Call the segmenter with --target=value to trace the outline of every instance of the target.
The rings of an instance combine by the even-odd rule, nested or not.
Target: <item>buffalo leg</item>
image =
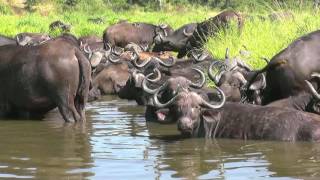
[[[79,119],[80,121],[84,122],[86,120],[85,115],[85,102],[84,98],[78,95],[77,95],[74,102],[74,106],[79,116],[80,114]]]
[[[81,117],[75,107],[74,102],[74,96],[70,95],[66,95],[68,96],[60,96],[63,98],[60,98],[60,102],[58,103],[58,107],[59,111],[66,122],[69,122],[76,121],[74,122],[81,121]]]

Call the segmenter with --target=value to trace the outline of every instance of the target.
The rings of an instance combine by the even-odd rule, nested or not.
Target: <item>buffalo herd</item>
[[[167,24],[156,25],[140,22],[131,23],[123,19],[105,30],[102,37],[91,35],[78,38],[67,32],[55,37],[40,33],[21,33],[12,38],[0,35],[0,119],[41,118],[49,111],[57,107],[65,122],[85,122],[85,107],[87,102],[99,99],[102,95],[111,94],[118,95],[121,99],[135,100],[137,104],[145,106],[145,117],[147,121],[154,121],[160,123],[175,123],[183,136],[190,137],[254,139],[290,141],[320,141],[320,95],[318,91],[320,80],[320,31],[311,32],[297,39],[267,62],[266,66],[260,70],[254,70],[240,58],[244,56],[230,57],[228,47],[224,59],[214,59],[204,48],[204,44],[219,31],[228,29],[233,23],[237,26],[240,36],[247,17],[230,9],[202,22],[186,24],[175,30]],[[72,27],[58,20],[49,25],[50,31],[59,28],[66,32]],[[206,86],[207,76],[215,85],[211,88]],[[239,53],[249,53],[246,49]]]

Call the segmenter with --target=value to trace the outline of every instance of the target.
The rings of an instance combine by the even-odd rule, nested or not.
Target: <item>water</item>
[[[144,108],[137,106],[135,103],[109,96],[100,101],[89,104],[87,114],[87,122],[83,124],[65,124],[56,111],[50,112],[44,121],[20,120],[0,120],[0,178],[7,179],[99,179],[107,180],[124,179],[197,179],[263,179],[267,178],[284,179],[320,179],[320,144],[303,142],[299,143],[229,140],[228,139],[210,140],[201,138],[189,139],[184,139],[180,137],[175,124],[169,125],[162,125],[155,123],[146,123],[143,116]]]

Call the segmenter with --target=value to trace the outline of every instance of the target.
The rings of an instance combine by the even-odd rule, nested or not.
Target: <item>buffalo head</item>
[[[107,49],[100,48],[96,48],[92,50],[88,44],[83,45],[81,44],[80,46],[83,50],[87,56],[90,62],[92,68],[96,68],[101,62],[106,63],[107,59],[109,56],[111,51],[111,47],[110,47]]]
[[[228,49],[226,55],[226,61],[225,63],[217,61],[213,62],[209,67],[208,74],[210,78],[218,87],[222,89],[226,96],[228,101],[239,102],[243,98],[247,100],[252,101],[256,104],[260,104],[261,102],[260,95],[260,91],[265,88],[266,84],[265,76],[262,73],[257,79],[250,87],[250,91],[246,94],[243,93],[243,87],[247,84],[248,80],[252,75],[253,73],[249,67],[238,59],[235,59],[235,62],[231,62],[231,60],[228,55]],[[218,66],[215,74],[213,68]]]
[[[144,105],[148,104],[149,98],[150,97],[145,96],[145,95],[142,89],[142,83],[145,78],[146,80],[146,75],[145,77],[144,73],[137,71],[139,70],[134,69],[130,74],[128,79],[124,87],[120,89],[119,94],[118,92],[119,97],[123,99],[134,100],[136,101],[138,105]],[[156,82],[160,80],[161,76],[161,75],[160,71],[156,68],[147,76],[148,80],[152,82]],[[155,77],[150,77],[153,76]]]
[[[168,25],[166,24],[162,24],[158,26],[155,29],[155,33],[156,37],[155,35],[154,40],[155,42],[157,38],[158,39],[161,35],[161,37],[167,36],[173,33],[173,29]]]
[[[220,108],[224,105],[225,101],[225,97],[223,92],[217,87],[218,92],[220,92],[221,96],[221,101],[217,104],[211,104],[205,100],[198,94],[187,89],[183,88],[179,88],[173,97],[169,100],[163,103],[159,101],[158,97],[160,91],[158,91],[153,95],[154,105],[158,108],[168,108],[168,111],[157,111],[158,118],[168,121],[177,121],[178,125],[178,129],[184,134],[194,134],[196,129],[200,126],[200,121],[202,110],[208,108],[212,109],[216,109]]]
[[[186,46],[188,40],[192,35],[196,27],[196,23],[192,23],[183,26],[178,29],[171,34],[167,36],[164,36],[160,34],[155,38],[155,44],[156,44],[153,50],[156,51],[174,51],[179,52],[183,50]]]
[[[198,89],[202,88],[205,83],[205,77],[204,73],[200,70],[198,69],[194,69],[196,72],[200,74],[200,82],[197,83],[193,82],[186,78],[181,76],[173,77],[170,78],[163,82],[161,86],[157,88],[153,89],[149,88],[147,85],[148,78],[143,80],[142,86],[145,93],[150,95],[159,94],[160,94],[160,100],[159,102],[167,101],[169,100],[176,95],[176,94],[181,88],[186,89],[192,89],[190,88]],[[146,117],[150,117],[155,118],[159,121],[160,122],[171,122],[170,119],[165,119],[163,115],[162,116],[163,113],[168,111],[168,109],[162,109],[158,110],[158,106],[154,105],[155,101],[152,103],[148,105],[151,106],[153,110],[151,111],[146,111],[150,114],[146,114]],[[156,117],[155,116],[155,115],[152,114],[156,114]]]

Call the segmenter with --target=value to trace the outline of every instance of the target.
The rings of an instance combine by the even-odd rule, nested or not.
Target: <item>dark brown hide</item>
[[[0,47],[0,115],[1,117],[16,116],[29,117],[40,116],[57,106],[65,121],[85,121],[85,106],[87,99],[89,89],[91,69],[89,62],[80,50],[67,39],[60,37],[38,46],[30,46],[26,47],[9,45]]]
[[[237,23],[239,28],[241,31],[243,24],[243,19],[241,15],[236,12],[231,10],[227,10],[227,11],[222,12],[216,16],[197,24],[197,26],[192,36],[190,36],[186,45],[186,48],[180,50],[177,58],[181,58],[185,56],[190,50],[195,49],[202,48],[203,45],[207,42],[209,37],[215,35],[219,30],[227,28],[234,19]]]
[[[186,91],[181,91],[176,97],[173,103],[169,107],[168,119],[173,119],[177,120],[178,128],[183,134],[187,134],[199,137],[207,137],[224,138],[249,139],[280,140],[283,141],[320,141],[320,116],[295,110],[272,107],[258,106],[247,104],[231,103],[226,103],[222,108],[216,109],[209,109],[204,106],[202,98],[197,93]]]
[[[124,48],[127,44],[132,43],[142,46],[150,47],[154,43],[154,39],[157,35],[159,33],[164,34],[162,35],[168,34],[173,32],[172,28],[168,26],[164,28],[161,28],[161,26],[151,25],[153,24],[139,23],[141,22],[133,23],[123,22],[111,26],[109,27],[104,31],[103,38],[104,43],[107,44],[107,43],[111,46],[116,46]]]

